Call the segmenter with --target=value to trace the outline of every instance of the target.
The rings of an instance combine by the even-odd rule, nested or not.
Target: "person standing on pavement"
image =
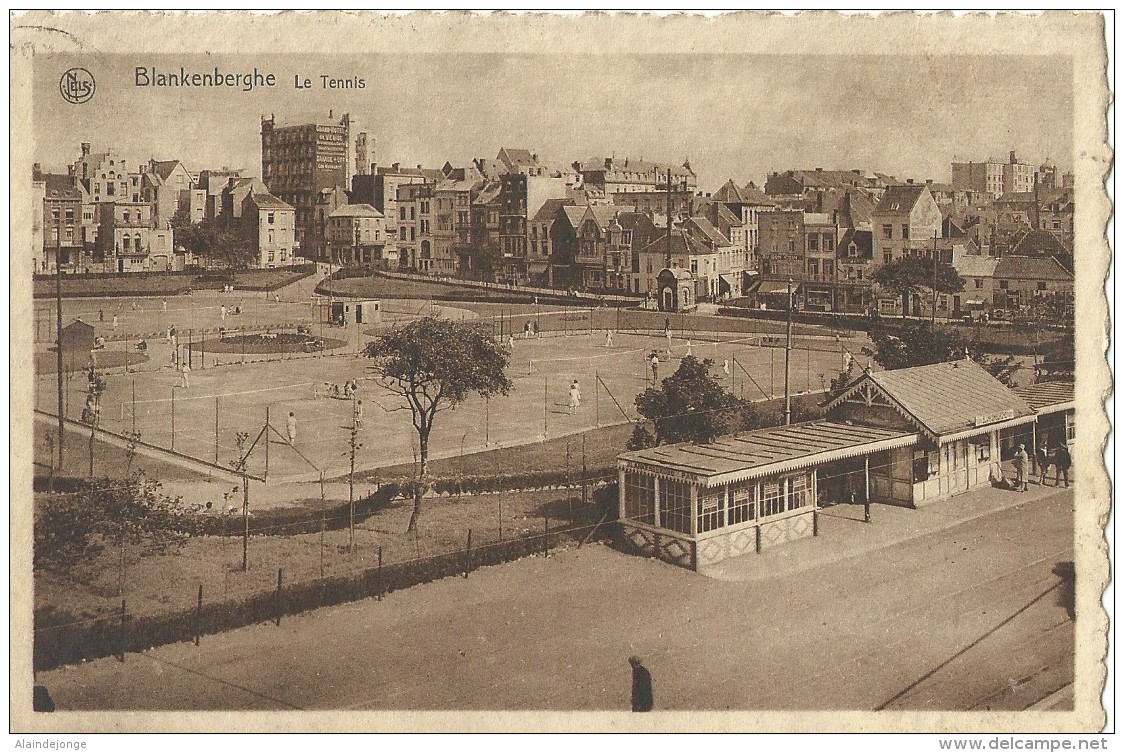
[[[186,359],[182,361],[181,372],[181,388],[186,390],[189,386],[189,381],[190,367]]]
[[[356,428],[361,428],[363,420],[363,406],[361,400],[357,400],[354,407],[354,423]]]
[[[1016,473],[1015,486],[1018,491],[1028,491],[1028,467],[1029,457],[1023,444],[1018,444],[1013,460],[1015,473]]]
[[[658,383],[659,360],[658,355],[654,350],[650,357],[650,364],[652,375],[653,385]]]
[[[654,701],[651,674],[643,665],[639,657],[633,656],[629,658],[632,671],[631,708],[633,712],[650,712],[654,705]]]
[[[1055,471],[1055,487],[1062,478],[1064,478],[1065,487],[1069,489],[1069,476],[1068,472],[1071,466],[1072,462],[1070,453],[1066,444],[1062,442],[1055,451],[1054,459]]]
[[[577,379],[574,379],[569,388],[569,413],[573,414],[575,410],[580,407],[580,390]]]
[[[1035,460],[1038,467],[1039,479],[1040,486],[1044,486],[1046,481],[1047,471],[1049,464],[1049,453],[1046,441],[1044,439],[1035,455]]]

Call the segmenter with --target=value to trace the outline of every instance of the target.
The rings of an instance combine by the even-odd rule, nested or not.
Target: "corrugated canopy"
[[[1039,413],[1051,413],[1074,408],[1074,382],[1043,382],[1033,385],[1015,388],[1011,390]]]
[[[766,428],[722,437],[709,444],[678,443],[623,454],[618,457],[625,468],[650,470],[659,473],[681,474],[694,477],[708,486],[789,471],[835,460],[912,444],[918,440],[917,434],[906,431],[878,428],[820,420],[804,423]]]

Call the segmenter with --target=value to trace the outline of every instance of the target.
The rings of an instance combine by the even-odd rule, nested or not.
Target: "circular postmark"
[[[60,92],[64,99],[73,104],[81,104],[90,100],[93,96],[95,89],[95,81],[93,75],[85,68],[78,67],[70,69],[63,73],[59,83]]]

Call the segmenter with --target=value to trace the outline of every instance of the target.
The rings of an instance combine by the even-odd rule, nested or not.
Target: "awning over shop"
[[[761,283],[757,292],[763,294],[786,294],[788,289],[788,282],[778,282],[768,281]],[[794,282],[792,286],[793,295],[799,291],[800,287],[799,283]]]
[[[736,274],[719,274],[720,283],[719,284],[720,292],[740,291],[740,283]]]

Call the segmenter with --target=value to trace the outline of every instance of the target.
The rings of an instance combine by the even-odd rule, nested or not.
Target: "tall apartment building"
[[[353,174],[367,170],[368,137],[346,113],[337,120],[330,111],[327,120],[295,125],[279,125],[273,116],[261,119],[262,161],[262,179],[272,194],[293,207],[296,213],[296,241],[305,256],[323,257],[326,241],[318,230],[315,220],[315,206],[321,191],[335,187],[350,189]],[[357,163],[361,156],[364,163]]]
[[[954,189],[962,190],[983,191],[996,198],[1006,193],[1033,191],[1034,176],[1042,171],[1039,167],[1018,161],[1015,152],[1010,151],[1007,162],[997,158],[991,158],[984,162],[952,163],[952,185]],[[1054,174],[1049,169],[1045,173]]]

